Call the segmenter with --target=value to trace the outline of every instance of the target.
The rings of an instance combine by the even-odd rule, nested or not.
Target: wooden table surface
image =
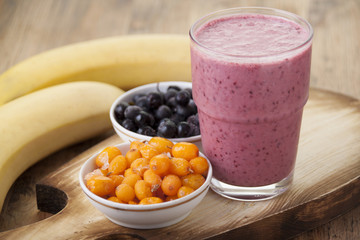
[[[0,0],[0,74],[13,65],[35,54],[57,47],[69,44],[99,38],[130,34],[153,33],[168,33],[187,34],[190,26],[197,18],[212,11],[226,8],[242,6],[261,6],[277,8],[293,12],[306,18],[313,26],[315,32],[313,46],[311,81],[311,86],[345,94],[360,99],[360,0],[303,0],[299,1],[285,0],[145,0],[108,0],[104,1],[90,0]],[[45,218],[48,214],[37,211],[35,199],[35,183],[49,172],[64,164],[64,160],[52,161],[67,153],[70,158],[96,143],[106,136],[102,136],[72,147],[69,151],[63,150],[43,160],[31,168],[18,179],[8,194],[5,204],[6,208],[2,212],[0,216],[0,231],[11,229]],[[299,235],[294,238],[298,240],[309,239],[360,239],[360,206],[319,227]],[[18,191],[20,185],[22,190]]]

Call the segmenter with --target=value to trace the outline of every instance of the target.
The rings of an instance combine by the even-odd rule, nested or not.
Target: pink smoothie
[[[194,100],[198,107],[203,148],[205,153],[212,162],[215,178],[229,184],[248,187],[269,185],[278,182],[291,174],[295,164],[303,108],[308,98],[311,51],[311,42],[304,44],[309,38],[310,33],[305,27],[281,17],[248,14],[231,16],[210,21],[198,29],[193,36],[197,43],[192,40],[191,49],[193,91]]]

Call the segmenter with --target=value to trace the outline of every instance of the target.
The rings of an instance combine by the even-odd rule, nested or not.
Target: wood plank
[[[0,233],[0,237],[14,239],[21,236],[28,238],[44,239],[50,236],[54,239],[66,238],[87,239],[124,235],[148,239],[163,239],[170,236],[189,239],[209,238],[220,239],[226,238],[235,239],[239,236],[249,239],[275,239],[291,237],[325,223],[358,205],[360,200],[360,101],[341,95],[312,88],[309,101],[305,108],[298,156],[293,185],[289,191],[275,199],[259,202],[240,202],[226,199],[210,191],[200,205],[196,207],[188,217],[179,223],[169,227],[155,230],[135,230],[115,225],[93,207],[82,192],[78,183],[78,172],[83,162],[94,153],[109,145],[121,142],[120,138],[115,135],[87,150],[41,181],[37,186],[39,192],[46,192],[51,195],[53,188],[63,190],[67,197],[67,206],[58,213],[42,221],[12,230]],[[49,195],[40,194],[38,199],[39,209],[47,210]],[[62,205],[64,201],[57,201]]]

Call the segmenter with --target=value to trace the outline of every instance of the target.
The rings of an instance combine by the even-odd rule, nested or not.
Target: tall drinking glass
[[[313,29],[307,21],[297,15],[281,10],[266,8],[236,8],[214,12],[197,20],[190,29],[191,47],[191,62],[194,100],[198,108],[203,150],[212,163],[214,172],[211,186],[214,191],[228,198],[242,200],[261,200],[274,197],[288,189],[292,181],[298,145],[303,108],[308,99]]]

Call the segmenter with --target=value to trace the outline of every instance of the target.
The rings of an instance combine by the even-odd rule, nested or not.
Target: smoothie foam
[[[197,45],[192,42],[191,51],[193,91],[194,100],[198,107],[203,147],[205,153],[211,161],[214,169],[214,177],[220,181],[234,185],[247,187],[267,185],[278,182],[288,176],[294,168],[303,108],[308,98],[311,51],[311,44],[302,45],[309,37],[309,31],[299,24],[280,17],[255,14],[243,14],[219,18],[206,23],[193,34]]]

